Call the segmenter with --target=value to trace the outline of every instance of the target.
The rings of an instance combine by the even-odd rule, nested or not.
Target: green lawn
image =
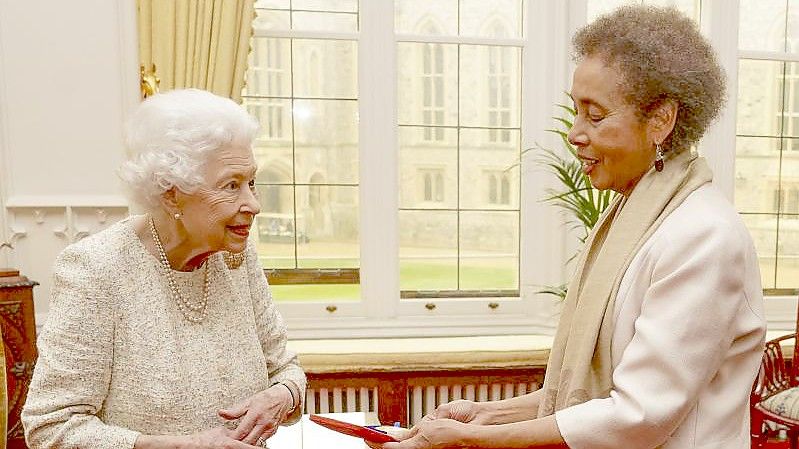
[[[461,290],[471,290],[514,289],[518,288],[518,277],[515,265],[504,259],[467,259],[461,266]],[[435,262],[413,260],[401,262],[400,272],[401,290],[453,290],[457,288],[457,269],[454,262]],[[288,302],[328,300],[333,301],[356,301],[360,299],[360,285],[350,285],[320,284],[322,285],[276,285],[271,287],[275,300]],[[353,266],[353,261],[347,261],[352,265],[344,265],[345,260],[341,259],[341,264],[331,264],[329,260],[318,261],[317,267],[327,268]],[[314,267],[314,262],[302,265],[309,268]]]

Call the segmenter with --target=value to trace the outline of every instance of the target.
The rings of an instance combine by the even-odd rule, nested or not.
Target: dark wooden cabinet
[[[8,403],[7,448],[12,449],[26,448],[20,414],[25,401],[34,366],[37,358],[35,316],[32,290],[37,283],[23,276],[17,270],[0,268],[0,327],[5,348],[6,375]]]

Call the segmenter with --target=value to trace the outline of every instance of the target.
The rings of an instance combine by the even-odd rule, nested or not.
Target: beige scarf
[[[538,417],[548,416],[558,410],[596,398],[608,397],[612,386],[611,343],[614,302],[621,280],[634,256],[666,217],[683,202],[690,193],[712,180],[712,174],[705,160],[687,150],[666,161],[662,173],[652,169],[644,175],[626,199],[620,195],[602,216],[589,237],[568,290],[549,360],[543,388],[544,392],[538,411]]]

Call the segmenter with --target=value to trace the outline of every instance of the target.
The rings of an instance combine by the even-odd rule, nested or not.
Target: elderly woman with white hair
[[[39,357],[22,417],[29,448],[247,448],[264,445],[280,424],[296,421],[301,413],[306,380],[295,355],[286,349],[286,328],[273,302],[253,245],[248,244],[249,229],[260,208],[254,185],[256,166],[251,147],[257,128],[256,122],[235,102],[200,90],[182,90],[156,95],[144,101],[132,117],[128,132],[129,157],[119,173],[147,214],[128,218],[65,249],[55,263],[52,300],[48,320],[39,339]]]

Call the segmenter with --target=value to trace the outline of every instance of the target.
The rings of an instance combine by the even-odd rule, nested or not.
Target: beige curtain
[[[191,87],[203,89],[239,101],[244,84],[254,13],[254,0],[137,0],[140,59],[146,71],[155,65],[161,91]]]

